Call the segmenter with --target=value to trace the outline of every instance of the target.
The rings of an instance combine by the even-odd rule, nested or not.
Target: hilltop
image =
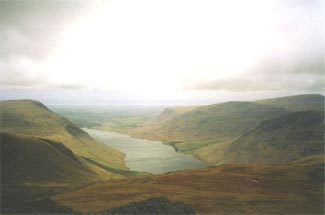
[[[315,94],[306,94],[302,95],[298,95],[282,97],[278,98],[268,99],[259,100],[255,101],[256,103],[270,105],[276,107],[280,107],[284,108],[289,111],[299,111],[314,110],[323,111],[325,107],[325,98],[323,95]]]

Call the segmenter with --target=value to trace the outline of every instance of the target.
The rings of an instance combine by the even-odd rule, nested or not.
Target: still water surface
[[[199,160],[190,155],[186,155],[181,153],[176,152],[173,147],[164,144],[158,141],[153,141],[142,139],[134,138],[127,135],[120,134],[115,132],[103,131],[92,129],[87,129],[83,129],[91,136],[95,139],[108,145],[126,154],[125,161],[130,170],[148,172],[156,174],[180,170],[206,167],[206,165]]]

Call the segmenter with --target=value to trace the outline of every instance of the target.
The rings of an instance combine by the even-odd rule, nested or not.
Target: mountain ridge
[[[271,105],[275,107],[280,107],[284,108],[289,111],[295,111],[316,110],[320,110],[320,111],[324,110],[325,104],[325,96],[324,96],[320,94],[303,94],[299,95],[287,96],[283,97],[266,99],[258,100],[255,101],[256,103],[265,104]]]
[[[93,140],[87,133],[76,126],[67,119],[56,114],[40,102],[32,100],[9,100],[9,101],[0,101],[1,109],[1,131],[8,133],[28,135],[51,140],[61,142],[79,156],[88,157],[111,167],[127,169],[124,163],[124,154],[108,146]]]

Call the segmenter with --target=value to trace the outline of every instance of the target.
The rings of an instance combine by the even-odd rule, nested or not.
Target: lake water
[[[103,131],[92,129],[84,129],[87,133],[95,139],[112,147],[126,154],[125,161],[130,170],[148,172],[156,174],[186,169],[200,168],[208,166],[199,160],[192,156],[176,152],[173,147],[164,144],[158,141],[152,141],[130,137],[131,136],[120,134],[115,132]]]

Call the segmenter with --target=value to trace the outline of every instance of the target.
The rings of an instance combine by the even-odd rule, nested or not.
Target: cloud
[[[1,73],[0,80],[0,89],[31,89],[35,88],[49,89],[58,88],[56,89],[74,90],[86,88],[86,86],[80,83],[76,84],[66,83],[57,83],[49,80],[47,76],[44,72],[42,65],[36,61],[29,58],[23,56],[19,56],[15,55],[10,57],[6,62],[0,62],[0,69]]]
[[[16,0],[1,0],[0,7],[0,17],[1,31],[0,38],[1,42],[0,57],[0,89],[15,89],[20,88],[24,89],[35,88],[51,88],[56,87],[62,89],[80,89],[82,85],[78,84],[71,85],[59,83],[52,83],[43,65],[44,61],[48,58],[65,37],[65,30],[71,26],[75,21],[96,9],[102,1],[98,0],[92,1],[80,1],[68,0],[64,1],[48,0],[30,0],[26,1]]]
[[[241,78],[233,78],[221,80],[201,81],[194,83],[187,87],[187,89],[204,90],[221,90],[238,92],[245,91],[283,91],[287,92],[302,91],[306,91],[324,93],[324,80],[320,77],[315,78],[307,75],[298,77],[293,75],[287,75],[278,77],[273,76],[255,77],[251,76],[248,78],[243,77]]]
[[[69,27],[69,25],[90,10],[99,2],[97,1],[77,1],[69,0],[65,1],[45,0],[40,1],[36,0],[21,1],[19,0],[2,0],[0,9],[1,29],[2,33],[1,37],[2,45],[0,52],[0,57],[5,58],[13,54],[23,55],[32,58],[38,58],[42,59],[50,54],[51,50],[57,45],[64,36],[64,30]]]
[[[86,86],[81,84],[60,84],[56,86],[55,87],[57,88],[67,90],[77,90],[86,88]]]
[[[194,80],[184,83],[184,88],[194,90],[222,90],[238,92],[243,91],[284,91],[288,92],[301,91],[306,91],[322,93],[325,91],[325,62],[322,56],[325,56],[324,54],[315,58],[295,59],[287,60],[289,59],[271,59],[260,63],[254,67],[234,77],[223,79],[215,79],[209,80],[205,79]]]
[[[134,92],[147,99],[180,99],[176,91],[186,91],[184,98],[191,100],[194,91],[201,93],[206,90],[216,94],[228,92],[234,94],[252,92],[273,91],[275,96],[280,93],[297,91],[324,92],[325,50],[325,0],[296,0],[282,1],[278,0],[216,1],[121,1],[112,1],[110,5],[104,0],[85,0],[81,1],[71,0],[60,1],[54,0],[1,0],[0,15],[1,28],[0,71],[0,89],[29,91],[34,90],[70,90],[71,95],[80,96],[71,92],[100,88],[106,91],[103,96],[111,97],[124,95],[129,99],[135,99]],[[207,99],[207,95],[199,94],[202,100]]]
[[[42,85],[46,80],[41,70],[40,65],[31,60],[28,57],[13,55],[5,61],[0,61],[0,74],[1,72],[0,80],[0,84],[1,88],[7,88],[14,87],[12,88],[22,87],[26,88],[27,87],[35,87]]]

